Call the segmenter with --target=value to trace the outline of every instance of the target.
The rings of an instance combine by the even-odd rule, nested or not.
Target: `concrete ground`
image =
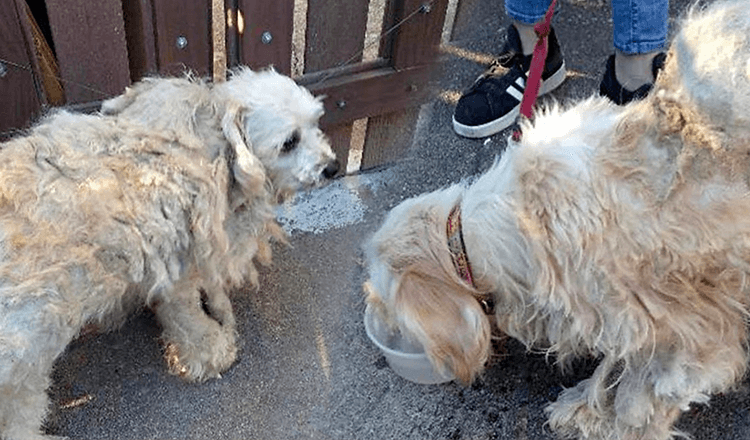
[[[46,428],[49,433],[79,439],[554,439],[545,424],[544,408],[562,390],[590,374],[595,363],[583,360],[570,375],[561,374],[550,361],[510,340],[502,357],[495,358],[483,377],[469,388],[456,383],[429,386],[410,383],[395,375],[365,334],[362,319],[364,303],[360,285],[365,279],[361,248],[364,239],[375,230],[386,212],[401,200],[482,173],[503,150],[508,132],[478,141],[458,138],[450,125],[455,96],[485,68],[470,58],[473,53],[489,58],[501,48],[508,20],[503,12],[503,0],[463,0],[451,43],[436,68],[436,98],[421,108],[415,141],[405,158],[389,167],[340,179],[326,187],[304,195],[279,213],[282,221],[291,234],[291,247],[276,247],[274,266],[262,271],[261,289],[236,291],[233,296],[241,339],[240,361],[220,379],[200,384],[186,383],[166,373],[158,340],[160,329],[148,311],[133,317],[120,332],[82,337],[73,343],[56,366],[51,394],[52,412]],[[564,0],[554,21],[570,73],[568,80],[553,96],[562,102],[586,96],[596,91],[606,57],[612,52],[610,5],[602,0]],[[697,440],[750,439],[750,390],[746,381],[735,391],[712,398],[710,405],[696,406],[680,418],[679,427]],[[672,0],[671,17],[676,17],[688,4],[687,0]]]

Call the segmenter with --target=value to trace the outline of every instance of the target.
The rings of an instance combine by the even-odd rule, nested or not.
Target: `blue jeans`
[[[666,42],[668,26],[668,12],[669,0],[611,0],[614,26],[613,33],[613,39],[615,48],[627,54],[640,54],[660,50],[665,46]],[[550,4],[551,0],[505,0],[506,13],[513,19],[526,24],[533,24],[541,20]]]

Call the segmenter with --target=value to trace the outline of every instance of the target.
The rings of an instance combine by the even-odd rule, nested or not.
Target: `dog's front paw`
[[[558,397],[557,401],[550,404],[546,409],[548,415],[550,428],[563,438],[573,438],[583,440],[605,440],[614,439],[613,435],[615,431],[612,425],[613,415],[607,405],[601,402],[604,405],[591,406],[589,402],[589,392],[588,385],[591,379],[586,379],[575,387],[564,390]]]
[[[220,378],[222,372],[226,371],[235,361],[237,356],[237,351],[235,343],[235,336],[233,331],[226,331],[222,330],[204,334],[199,341],[189,341],[179,342],[172,340],[165,340],[165,357],[170,373],[184,378],[191,381],[202,381],[214,378]]]

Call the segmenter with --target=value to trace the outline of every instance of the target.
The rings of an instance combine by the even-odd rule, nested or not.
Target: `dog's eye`
[[[296,148],[300,140],[300,136],[299,132],[295,130],[292,134],[284,143],[281,149],[282,153],[286,153],[290,152]]]

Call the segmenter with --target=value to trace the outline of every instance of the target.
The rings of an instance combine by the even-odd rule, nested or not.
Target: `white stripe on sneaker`
[[[515,88],[513,84],[511,84],[506,90],[506,92],[520,102],[522,100],[523,96],[523,92]]]

